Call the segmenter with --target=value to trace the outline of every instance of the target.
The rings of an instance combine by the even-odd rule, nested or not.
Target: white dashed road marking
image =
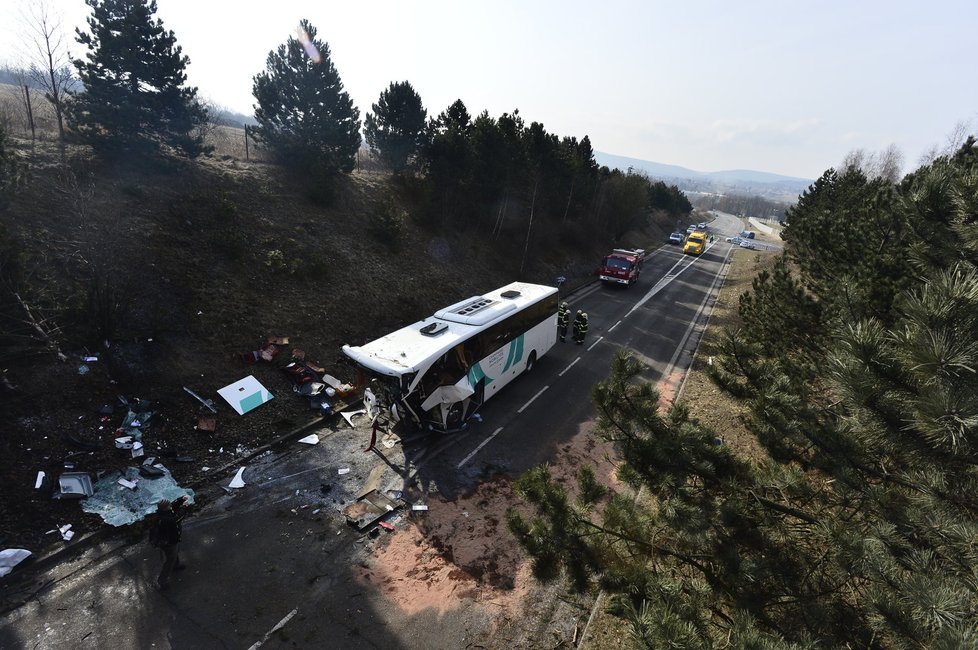
[[[468,455],[461,461],[458,464],[456,468],[459,469],[469,461],[487,444],[498,434],[503,430],[503,427],[499,427],[487,438],[481,443]]]
[[[571,367],[581,360],[581,357],[578,357],[573,361],[562,371],[558,374],[558,376],[562,376],[571,369]]]
[[[517,413],[521,413],[528,407],[549,388],[549,384],[542,389],[527,402],[520,408],[518,409]]]

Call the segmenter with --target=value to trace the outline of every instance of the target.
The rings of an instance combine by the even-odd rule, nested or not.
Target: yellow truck
[[[698,230],[696,230],[689,235],[683,249],[684,254],[699,255],[705,250],[707,236],[705,232]]]

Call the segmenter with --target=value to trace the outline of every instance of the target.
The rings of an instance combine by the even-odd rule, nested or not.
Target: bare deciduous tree
[[[968,137],[975,131],[974,120],[964,120],[958,122],[954,127],[947,135],[943,146],[936,144],[932,145],[922,154],[918,160],[918,166],[924,166],[929,165],[935,161],[938,157],[948,157],[954,154],[964,144]]]
[[[207,119],[194,126],[193,135],[200,138],[203,141],[213,145],[215,139],[219,132],[219,127],[227,123],[229,112],[228,108],[207,97],[200,97],[200,104],[207,110]]]
[[[874,152],[859,149],[851,150],[843,159],[839,169],[859,169],[870,179],[881,178],[895,184],[899,179],[902,172],[903,162],[903,154],[895,144],[890,144],[885,150]]]
[[[25,27],[25,39],[28,53],[27,57],[29,74],[32,81],[44,90],[45,97],[53,106],[58,126],[59,141],[63,143],[65,135],[64,130],[63,110],[66,93],[71,92],[77,83],[71,69],[70,60],[61,25],[61,17],[53,10],[49,0],[42,0],[38,2],[33,2],[21,11],[21,19]]]

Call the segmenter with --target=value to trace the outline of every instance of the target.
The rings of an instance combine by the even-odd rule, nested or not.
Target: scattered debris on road
[[[90,474],[83,472],[67,472],[59,475],[59,491],[52,496],[56,499],[83,498],[93,495],[93,486]]]
[[[366,530],[384,518],[405,505],[403,500],[394,500],[375,490],[371,490],[344,509],[343,513],[348,523],[361,532]],[[389,529],[393,529],[392,525],[388,524]]]
[[[82,511],[100,515],[105,523],[117,527],[133,523],[156,511],[156,504],[163,499],[174,501],[186,495],[190,503],[194,503],[194,491],[179,486],[164,466],[158,464],[153,466],[164,474],[156,478],[141,477],[139,467],[129,467],[120,476],[120,472],[112,472],[98,480],[94,487],[94,494],[82,503]]]
[[[201,405],[205,407],[215,414],[217,413],[213,400],[209,399],[205,399],[197,393],[184,385],[183,390],[189,394],[202,404]]]

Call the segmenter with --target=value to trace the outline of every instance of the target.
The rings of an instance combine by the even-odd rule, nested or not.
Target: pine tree
[[[427,219],[433,224],[443,227],[453,223],[463,210],[471,183],[471,171],[475,161],[471,137],[473,127],[471,117],[464,103],[458,99],[429,123],[430,138],[423,151],[423,165],[432,198]]]
[[[368,145],[377,152],[384,163],[395,172],[402,172],[419,164],[418,157],[427,140],[427,113],[419,96],[408,81],[391,83],[389,88],[381,92],[378,102],[372,105],[374,113],[366,113],[364,132]]]
[[[207,151],[197,128],[207,121],[207,111],[197,99],[197,88],[185,86],[188,57],[183,55],[172,31],[165,30],[162,21],[154,18],[157,9],[155,0],[85,0],[93,12],[87,20],[89,32],[76,31],[78,42],[89,50],[84,60],[73,61],[84,90],[71,95],[66,107],[69,125],[84,142],[107,154],[147,154],[167,147],[192,157]]]
[[[350,98],[331,59],[328,45],[316,38],[317,30],[306,20],[301,20],[297,37],[290,37],[287,42],[268,54],[265,70],[253,78],[253,93],[257,101],[255,116],[258,123],[257,136],[268,145],[281,164],[304,174],[311,180],[324,180],[338,173],[352,171],[361,142],[359,112]]]
[[[792,257],[812,290],[821,296],[826,310],[838,310],[851,320],[866,316],[887,317],[895,293],[907,286],[907,221],[897,205],[896,188],[885,178],[868,179],[858,168],[850,167],[841,173],[829,170],[801,195],[796,205],[787,212],[788,225],[783,233]]]

